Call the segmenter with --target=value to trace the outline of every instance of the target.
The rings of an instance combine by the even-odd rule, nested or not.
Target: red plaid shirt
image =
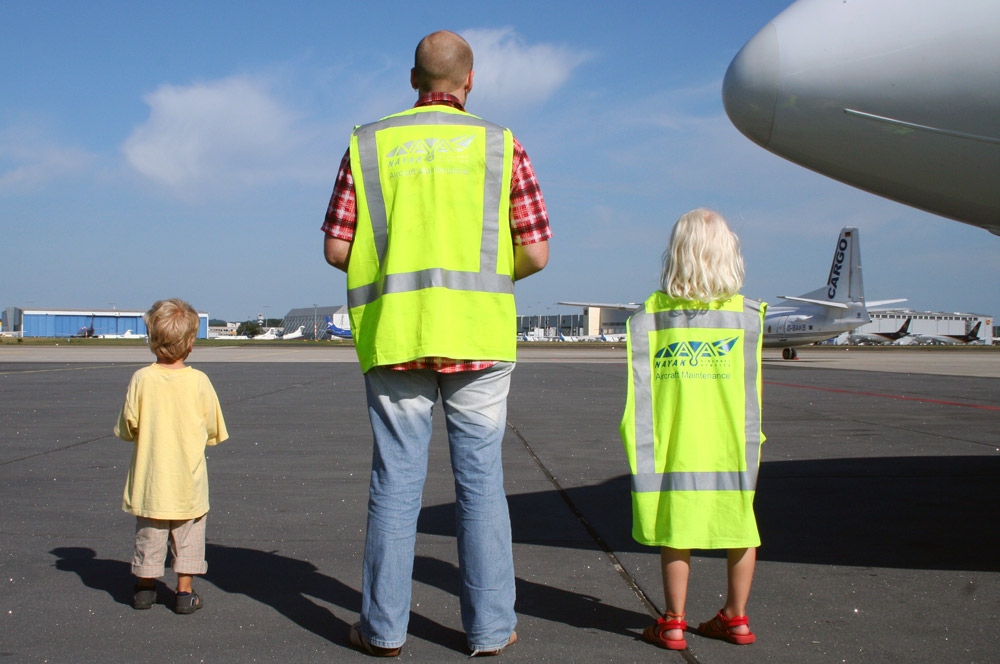
[[[511,233],[514,245],[525,245],[548,240],[552,235],[544,200],[529,158],[520,143],[513,138],[512,175],[510,198]],[[322,229],[326,234],[349,242],[353,241],[357,220],[356,194],[350,163],[350,150],[348,149],[342,160]],[[409,362],[391,366],[395,370],[430,369],[443,373],[481,370],[495,365],[496,361],[465,360],[437,357],[425,357]],[[448,93],[435,92],[422,95],[414,107],[440,104],[448,105],[463,111],[464,107],[458,98]]]

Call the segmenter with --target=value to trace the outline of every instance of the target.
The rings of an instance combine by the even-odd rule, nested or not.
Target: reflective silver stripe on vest
[[[450,289],[491,293],[513,293],[512,280],[507,275],[489,274],[448,270],[440,268],[431,268],[420,271],[385,275],[381,281],[348,290],[348,308],[360,306],[373,302],[383,295],[387,294],[408,292],[437,287]]]
[[[462,272],[438,269],[388,275],[382,274],[382,284],[376,282],[348,290],[348,306],[352,308],[371,303],[382,294],[404,292],[431,287],[438,287],[492,293],[513,293],[513,281],[510,275],[496,275],[500,232],[499,213],[502,197],[506,189],[503,181],[504,159],[504,132],[503,128],[476,117],[442,112],[424,112],[391,117],[357,128],[359,159],[380,271],[383,271],[388,241],[388,223],[381,184],[376,132],[387,128],[420,125],[482,126],[486,130],[485,161],[486,168],[479,272]]]
[[[690,491],[754,491],[758,472],[760,436],[760,396],[757,391],[757,370],[756,352],[760,331],[760,317],[756,302],[744,298],[744,309],[743,313],[711,310],[676,310],[648,313],[643,309],[632,316],[628,321],[630,339],[632,343],[632,371],[633,375],[635,428],[634,432],[636,473],[632,477],[632,492]],[[649,332],[676,328],[738,329],[744,332],[743,344],[745,403],[745,444],[746,472],[684,472],[656,473],[651,366],[651,354],[649,346]]]
[[[675,472],[671,473],[655,473],[636,475],[632,476],[632,492],[694,491],[726,491],[753,490],[752,485],[748,490],[745,484],[748,480],[747,473],[733,472]]]

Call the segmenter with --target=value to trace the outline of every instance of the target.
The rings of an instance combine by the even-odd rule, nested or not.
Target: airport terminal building
[[[28,337],[50,337],[59,338],[107,336],[120,337],[127,334],[136,335],[146,335],[146,329],[143,317],[145,311],[132,310],[68,309],[44,309],[9,307],[2,311],[2,332],[13,336]],[[208,313],[199,312],[200,325],[197,338],[204,339],[208,337]]]
[[[522,333],[537,329],[547,330],[555,337],[557,332],[569,336],[574,335],[596,336],[604,334],[624,334],[626,330],[626,321],[632,312],[604,307],[591,306],[583,308],[583,314],[517,315],[517,330]]]

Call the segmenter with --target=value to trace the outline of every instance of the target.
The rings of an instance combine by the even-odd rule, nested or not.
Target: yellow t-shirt
[[[115,436],[135,444],[124,493],[122,510],[138,516],[167,520],[186,520],[203,516],[209,509],[205,445],[214,445],[227,439],[228,434],[217,396],[208,376],[193,368],[165,369],[154,363],[135,372],[129,384],[123,407],[114,430]]]

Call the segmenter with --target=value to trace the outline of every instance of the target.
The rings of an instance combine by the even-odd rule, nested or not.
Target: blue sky
[[[345,277],[323,262],[320,226],[351,127],[406,108],[415,100],[408,81],[414,47],[423,34],[446,27],[467,36],[476,53],[476,78],[468,110],[512,129],[533,159],[555,231],[548,269],[516,286],[519,313],[569,313],[557,300],[638,301],[655,289],[660,258],[674,219],[700,205],[721,210],[743,242],[748,274],[744,294],[768,300],[810,291],[824,283],[837,234],[843,225],[859,226],[868,299],[908,298],[913,309],[1000,313],[1000,289],[995,288],[1000,239],[980,229],[940,218],[852,189],[784,161],[749,142],[729,123],[721,103],[721,81],[739,47],[790,3],[783,0],[709,0],[698,2],[615,4],[591,2],[491,4],[442,2],[356,4],[328,2],[0,2],[0,199],[0,307],[147,308],[155,299],[178,296],[219,318],[281,317],[290,308],[344,303]]]

